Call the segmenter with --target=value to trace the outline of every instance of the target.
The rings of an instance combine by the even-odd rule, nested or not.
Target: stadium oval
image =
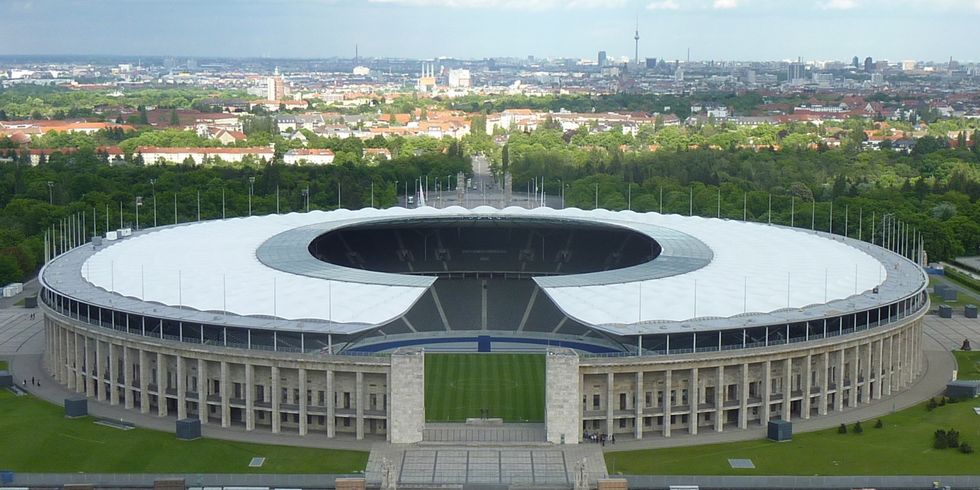
[[[386,438],[397,443],[424,439],[424,403],[410,374],[425,352],[549,352],[547,375],[563,388],[546,393],[545,440],[575,442],[584,430],[642,438],[764,424],[771,419],[809,418],[874,402],[908,386],[920,372],[921,318],[929,308],[925,274],[912,258],[922,254],[913,246],[891,250],[851,238],[780,226],[652,213],[484,207],[480,208],[362,209],[229,219],[149,229],[120,240],[71,247],[46,264],[40,276],[47,337],[46,362],[53,375],[68,388],[111,404],[227,426],[266,427],[271,431]]]

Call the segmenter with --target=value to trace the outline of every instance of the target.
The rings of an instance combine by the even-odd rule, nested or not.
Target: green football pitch
[[[425,356],[425,400],[426,420],[432,422],[452,422],[481,417],[481,410],[488,409],[490,418],[502,418],[508,422],[542,422],[544,418],[544,392],[545,358],[540,354],[427,354]]]

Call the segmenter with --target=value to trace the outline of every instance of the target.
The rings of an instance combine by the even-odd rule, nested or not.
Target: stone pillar
[[[95,398],[101,401],[105,398],[103,392],[105,379],[104,372],[105,368],[103,359],[102,342],[97,338],[93,338],[95,349],[94,367],[90,371],[90,384],[94,381],[94,394]]]
[[[829,383],[829,352],[824,351],[821,355],[819,380],[821,384],[820,389],[818,414],[822,416],[827,414],[827,410]]]
[[[78,362],[76,339],[76,334],[65,329],[65,333],[67,354],[67,364],[66,375],[67,387],[69,391],[75,391],[76,389]]]
[[[695,366],[691,371],[689,382],[689,402],[690,407],[689,424],[689,433],[693,435],[697,435],[699,427],[699,417],[698,406],[700,402],[699,381],[699,369]]]
[[[139,367],[140,410],[141,413],[146,414],[150,412],[150,399],[149,388],[150,380],[149,357],[145,351],[141,349],[137,351]]]
[[[614,372],[607,372],[607,383],[605,400],[606,402],[606,427],[605,434],[614,434],[614,399],[613,401],[614,394]]]
[[[642,439],[643,433],[643,413],[645,397],[645,392],[643,386],[643,371],[638,371],[635,376],[635,394],[634,398],[635,406],[635,420],[634,435],[637,440]]]
[[[336,420],[335,413],[335,401],[334,372],[331,368],[326,373],[326,429],[328,438],[335,437]],[[404,395],[409,396],[409,403],[421,403],[424,411],[424,384],[421,402],[411,397],[411,393],[403,394],[393,385],[395,379],[400,377],[395,375],[392,368],[392,373],[389,374],[389,388],[391,392],[389,399],[389,406],[393,406],[397,391],[399,396]],[[414,360],[410,359],[405,362],[405,367],[415,369],[422,369],[421,373],[414,373],[409,381],[415,382],[414,376],[418,376],[419,382],[424,382],[424,359],[421,367],[415,366]],[[389,421],[389,441],[396,442],[392,433],[395,418],[402,414],[393,412],[392,417]],[[406,422],[414,424],[417,417],[412,417]],[[402,426],[403,431],[407,430],[411,432],[415,428]],[[419,429],[418,438],[415,442],[421,441],[421,429]],[[420,424],[424,424],[424,413],[422,417]],[[419,388],[411,387],[412,392]],[[407,437],[411,439],[413,434],[409,434]],[[419,357],[423,352],[419,351]],[[399,366],[403,366],[401,360]]]
[[[893,335],[890,335],[887,339],[888,346],[886,351],[885,364],[885,377],[882,388],[884,396],[890,396],[895,380],[894,360],[895,360],[894,352],[895,344]]]
[[[133,402],[133,368],[130,353],[130,349],[126,344],[122,345],[123,359],[123,382],[125,386],[124,391],[124,405],[126,409],[132,409],[134,405]]]
[[[110,405],[118,405],[119,400],[118,379],[118,362],[117,347],[110,342],[108,344],[107,342],[109,363],[109,395]]]
[[[746,429],[748,420],[748,392],[749,364],[746,362],[741,364],[741,376],[738,390],[739,392],[739,429]]]
[[[96,388],[97,384],[95,381],[95,374],[97,370],[94,365],[89,344],[90,343],[88,337],[83,337],[84,342],[85,370],[86,377],[85,380],[85,392],[87,397],[92,397],[96,396]]]
[[[760,409],[760,422],[763,427],[767,427],[770,419],[771,403],[771,393],[772,375],[771,360],[766,359],[763,364],[763,374],[760,389],[760,394],[762,401]]]
[[[417,443],[422,441],[425,424],[425,410],[424,397],[425,391],[424,350],[415,348],[400,348],[392,354],[389,381],[391,388],[391,399],[389,403],[398,409],[392,411],[392,416],[389,422],[390,438],[391,442],[396,444]],[[333,371],[327,371],[328,390],[330,390],[328,405],[328,437],[334,437]],[[546,368],[546,397],[545,424],[548,428],[550,406],[549,402],[550,386],[550,369]]]
[[[168,378],[167,373],[167,366],[165,356],[159,352],[157,354],[157,381],[158,403],[158,416],[162,417],[168,415],[167,404],[167,399],[166,390]]]
[[[792,358],[788,358],[783,361],[784,368],[783,371],[783,385],[782,389],[783,395],[783,400],[781,414],[781,419],[787,421],[791,420],[791,409],[792,387]]]
[[[255,409],[254,411],[255,394],[254,365],[250,363],[246,362],[245,367],[245,422],[247,431],[252,431],[255,427]]]
[[[665,438],[671,436],[671,415],[673,403],[671,399],[671,395],[673,383],[672,378],[672,371],[669,369],[665,371],[665,385],[663,413],[664,413],[663,434]]]
[[[76,392],[80,394],[84,393],[88,396],[87,372],[83,374],[83,366],[86,371],[89,369],[89,357],[87,351],[87,339],[76,332],[73,335],[73,348],[75,355],[75,376],[76,380],[75,387]],[[79,353],[80,348],[81,352]]]
[[[307,434],[307,422],[308,424],[307,415],[307,370],[301,367],[298,371],[299,397],[299,435],[303,436]]]
[[[877,345],[876,358],[874,364],[874,371],[875,379],[873,396],[875,400],[882,399],[884,374],[883,362],[884,348],[883,349],[884,339],[880,337],[873,345]]]
[[[909,349],[908,347],[909,354],[908,358],[909,358],[907,374],[907,384],[911,385],[916,376],[918,355],[917,356],[918,344],[917,340],[918,334],[918,329],[915,325],[907,329],[909,340]]]
[[[363,372],[359,370],[355,373],[355,421],[356,439],[359,440],[363,439],[364,433],[364,381]]]
[[[850,372],[851,383],[849,391],[849,402],[848,404],[849,408],[853,408],[857,406],[857,395],[859,387],[858,384],[859,370],[858,366],[860,357],[859,352],[859,345],[856,345],[852,348],[853,352],[851,359],[851,367]]]
[[[873,343],[870,341],[862,346],[865,352],[863,365],[864,379],[864,383],[861,390],[863,403],[868,404],[872,402],[871,395],[871,382],[873,369]]]
[[[221,361],[220,366],[220,376],[219,389],[221,417],[221,426],[225,428],[230,427],[231,422],[230,399],[230,394],[231,382],[229,372],[229,365],[227,361]]]
[[[177,354],[176,359],[176,371],[177,381],[176,385],[177,397],[177,416],[178,420],[186,419],[187,415],[186,390],[186,381],[185,358]]]
[[[715,428],[716,432],[722,432],[724,428],[724,394],[725,390],[724,377],[724,366],[718,366],[717,371],[717,375],[714,405],[715,403]]]
[[[198,419],[202,424],[206,424],[209,419],[209,410],[208,401],[209,383],[207,367],[207,362],[202,358],[197,359],[197,373],[198,373],[196,390],[198,394]]]
[[[839,412],[843,410],[844,390],[845,368],[845,362],[846,348],[842,348],[837,354],[837,365],[835,381],[836,388],[835,393],[835,411]]]
[[[279,368],[276,364],[271,367],[271,411],[272,433],[279,433],[281,429],[281,419],[280,404],[281,400],[280,385],[280,377]]]
[[[581,395],[579,389],[579,357],[573,350],[565,348],[549,348],[546,354],[545,395],[545,421],[546,441],[555,444],[579,444],[582,430],[581,418]]]
[[[812,402],[811,394],[812,382],[812,355],[808,353],[805,357],[802,373],[802,377],[803,385],[802,389],[803,393],[803,398],[801,404],[801,415],[804,420],[810,419]]]

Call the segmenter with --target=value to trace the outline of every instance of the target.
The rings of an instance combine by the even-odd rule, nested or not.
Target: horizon
[[[187,0],[14,0],[0,3],[0,27],[7,35],[0,56],[178,57],[241,59],[354,59],[357,45],[361,59],[451,59],[472,60],[495,58],[592,59],[603,50],[615,61],[634,56],[634,31],[639,25],[639,57],[684,61],[690,48],[692,61],[784,61],[797,59],[848,62],[852,57],[933,62],[980,60],[974,47],[975,27],[980,17],[980,0],[568,0],[351,0],[305,0],[294,4],[279,0],[215,0],[201,5]]]

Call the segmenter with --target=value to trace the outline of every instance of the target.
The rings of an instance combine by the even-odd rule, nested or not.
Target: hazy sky
[[[606,50],[611,57],[632,56],[634,23],[639,19],[641,57],[684,59],[689,46],[694,60],[770,60],[796,58],[849,60],[853,56],[894,60],[980,60],[980,0],[0,0],[0,54],[103,54],[195,56],[352,57],[357,43],[362,56],[429,58],[439,56],[478,58],[495,56],[594,57],[598,50]]]

